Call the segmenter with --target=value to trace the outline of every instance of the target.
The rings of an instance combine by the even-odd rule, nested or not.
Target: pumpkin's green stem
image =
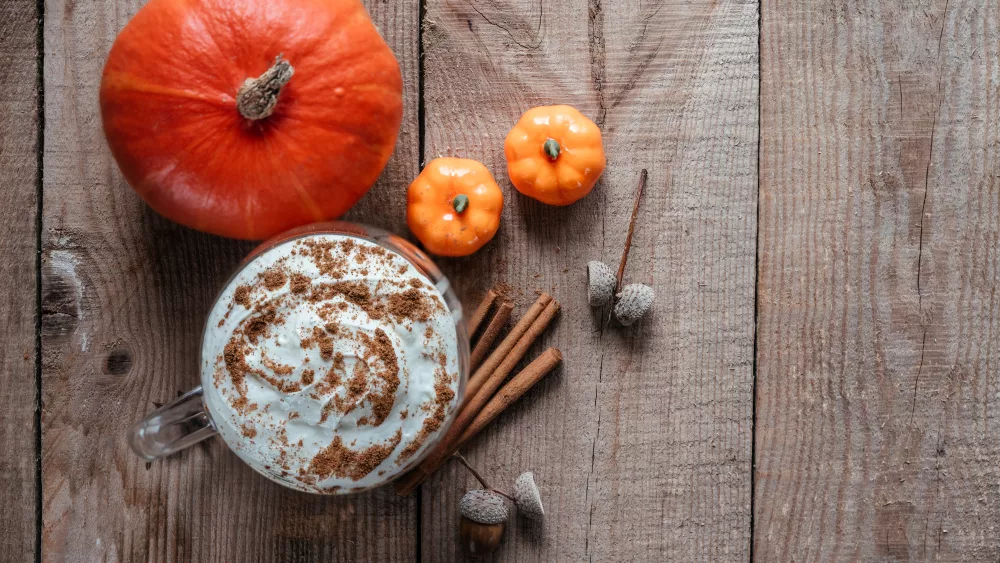
[[[452,200],[452,204],[456,212],[460,214],[465,211],[469,204],[469,199],[467,195],[463,194],[459,194]]]
[[[556,140],[550,138],[545,141],[543,145],[543,149],[550,159],[554,161],[558,158],[561,151],[561,148],[559,144]]]
[[[266,118],[272,114],[277,103],[279,95],[282,89],[290,80],[294,72],[293,67],[279,54],[270,68],[257,78],[247,78],[238,91],[236,103],[238,110],[243,117],[249,120],[254,121]]]

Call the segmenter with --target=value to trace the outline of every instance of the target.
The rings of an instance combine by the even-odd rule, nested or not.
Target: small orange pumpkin
[[[503,194],[490,172],[482,163],[469,159],[444,157],[432,160],[409,186],[408,191],[407,222],[410,229],[429,252],[442,256],[466,256],[476,251],[492,239],[498,229],[503,205]]]
[[[590,193],[605,168],[606,160],[600,131],[596,124],[574,108],[566,105],[534,107],[525,113],[507,135],[504,147],[510,181],[519,192],[547,204],[560,206],[569,205]]]
[[[100,105],[106,139],[126,180],[153,209],[170,219],[199,230],[243,239],[262,239],[298,225],[337,217],[347,211],[374,183],[393,152],[402,116],[402,81],[397,61],[358,0],[150,0],[119,34],[109,54],[100,88]]]

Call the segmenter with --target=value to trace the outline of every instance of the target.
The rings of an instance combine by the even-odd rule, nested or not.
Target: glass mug
[[[353,493],[384,485],[419,464],[441,439],[454,419],[463,396],[469,374],[469,339],[461,305],[448,280],[425,254],[406,240],[381,229],[340,221],[334,221],[305,226],[282,233],[256,247],[243,261],[223,287],[210,308],[211,312],[236,280],[241,272],[269,250],[314,235],[329,235],[355,238],[372,243],[403,258],[431,282],[440,294],[454,323],[456,341],[458,377],[457,390],[450,409],[435,435],[422,444],[420,455],[411,457],[393,477],[364,488],[342,491]],[[127,438],[132,451],[148,462],[170,455],[216,435],[220,435],[232,451],[239,453],[237,436],[227,436],[219,432],[204,397],[204,387],[213,385],[213,374],[205,357],[201,357],[199,364],[201,371],[201,385],[154,411],[127,429]],[[306,492],[337,493],[339,490],[316,490],[299,486],[278,478],[247,462],[261,474],[280,484]],[[205,354],[205,340],[212,317],[210,313],[202,333],[201,356]]]

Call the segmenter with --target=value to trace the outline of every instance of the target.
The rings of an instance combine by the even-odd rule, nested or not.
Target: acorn
[[[614,306],[613,311],[620,324],[624,326],[629,326],[644,316],[649,309],[654,299],[654,292],[652,288],[643,284],[629,284],[624,287],[617,297],[617,301]]]
[[[616,279],[614,271],[606,264],[597,260],[588,262],[587,268],[588,278],[588,296],[589,304],[594,307],[606,304],[611,299],[616,283]]]
[[[471,557],[477,558],[486,556],[497,550],[501,542],[508,516],[508,510],[503,496],[495,492],[482,489],[468,491],[461,500],[459,505],[461,515],[459,533],[461,544],[465,553]]]
[[[535,483],[532,472],[524,472],[516,480],[514,484],[513,496],[520,514],[532,520],[541,521],[544,515],[544,511],[539,490]]]

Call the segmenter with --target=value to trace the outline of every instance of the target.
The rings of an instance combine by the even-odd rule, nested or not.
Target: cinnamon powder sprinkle
[[[333,340],[328,336],[324,334],[316,338],[319,343],[320,353],[322,358],[326,360],[332,359],[333,353]]]
[[[341,379],[339,372],[344,372],[344,357],[342,353],[338,352],[334,355],[333,366],[327,372],[322,380],[315,386],[315,399],[328,394],[341,384]]]
[[[415,288],[411,288],[401,293],[394,293],[388,297],[388,310],[390,314],[398,318],[407,319],[423,322],[427,322],[434,311],[435,307],[429,299],[425,298],[424,294]]]
[[[367,365],[364,361],[358,361],[355,365],[355,367],[352,378],[348,383],[348,390],[349,396],[360,396],[367,388],[369,369]]]
[[[447,408],[456,395],[449,383],[450,379],[445,369],[438,369],[435,373],[435,405],[434,412],[425,419],[420,432],[400,453],[397,464],[402,465],[417,452],[428,438],[440,428],[447,416]]]
[[[270,325],[276,321],[276,310],[274,306],[269,306],[262,309],[260,314],[250,318],[242,332],[251,343],[256,344],[257,340],[260,336],[266,336]]]
[[[224,360],[226,367],[230,374],[230,378],[235,388],[242,394],[246,391],[241,391],[244,387],[244,382],[246,374],[249,369],[245,361],[245,352],[237,343],[231,340],[224,348]]]
[[[336,295],[341,295],[348,301],[358,306],[367,311],[372,305],[370,288],[366,284],[354,281],[343,281],[328,284],[324,284],[314,287],[309,297],[311,302],[330,301]]]
[[[335,395],[331,401],[325,405],[322,411],[320,421],[321,423],[326,421],[330,413],[335,409],[344,415],[348,414],[354,410],[359,404],[368,387],[368,378],[370,371],[368,366],[363,360],[359,359],[355,364],[353,373],[351,378],[347,383],[347,393],[345,397]]]
[[[309,256],[321,274],[335,278],[342,278],[347,267],[347,261],[342,257],[336,256],[332,253],[335,243],[327,241],[323,242],[312,240],[307,240],[300,242],[302,253]],[[350,241],[352,245],[354,241]]]
[[[450,379],[445,371],[441,370],[436,375],[435,382],[436,403],[439,411],[443,411],[456,395],[450,384]],[[444,416],[439,416],[440,420],[443,420]]]
[[[303,386],[298,382],[291,382],[268,375],[262,372],[254,372],[261,378],[283,393],[293,393],[301,391]]]
[[[294,294],[301,294],[307,292],[311,284],[311,279],[308,277],[300,273],[296,273],[291,276],[290,290]]]
[[[301,385],[296,382],[288,382],[282,379],[267,374],[259,370],[252,369],[247,365],[245,357],[247,351],[236,341],[238,334],[234,335],[224,349],[224,360],[226,367],[230,373],[231,380],[239,395],[245,399],[246,387],[245,380],[247,373],[253,373],[281,391],[287,393],[297,392],[301,390]],[[277,372],[283,368],[292,369],[273,362],[268,366],[269,359],[263,357],[263,362],[268,368]]]
[[[249,309],[251,306],[250,297],[251,287],[247,285],[239,285],[234,292],[234,302]]]
[[[334,343],[332,338],[320,327],[313,327],[312,336],[301,340],[301,347],[306,350],[316,344],[319,348],[321,357],[325,360],[331,360],[333,356]]]
[[[240,396],[231,402],[231,406],[238,412],[245,416],[258,409],[258,403],[249,403],[248,399],[244,396]]]
[[[291,374],[294,370],[292,366],[285,365],[277,363],[262,352],[262,362],[264,366],[271,370],[276,374],[282,376]]]
[[[354,451],[345,446],[340,436],[335,436],[331,444],[319,452],[311,461],[308,468],[308,473],[323,479],[333,476],[340,478],[349,478],[354,481],[364,478],[389,457],[402,438],[401,430],[397,430],[393,438],[384,444],[375,444],[361,451]]]
[[[386,333],[380,328],[376,328],[374,340],[362,334],[363,340],[365,340],[369,351],[382,365],[383,369],[377,372],[378,377],[383,380],[380,392],[368,394],[372,405],[372,413],[373,419],[369,422],[375,426],[381,425],[389,415],[395,402],[396,395],[400,382],[399,375],[399,367],[397,357],[391,341]]]
[[[279,269],[269,269],[262,274],[262,277],[265,287],[269,290],[273,291],[278,289],[285,285],[287,278],[285,273]]]

